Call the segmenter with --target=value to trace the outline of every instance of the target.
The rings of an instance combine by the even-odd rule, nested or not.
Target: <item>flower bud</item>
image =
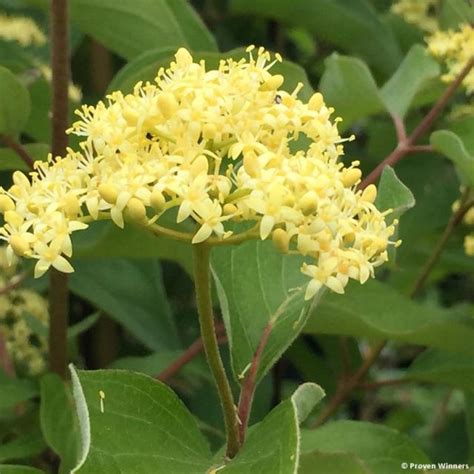
[[[263,83],[260,86],[260,91],[270,91],[279,89],[281,85],[282,85],[284,81],[284,77],[281,75],[277,74],[272,76]]]
[[[19,235],[12,235],[9,242],[15,254],[21,257],[25,256],[26,255],[30,252],[30,247],[27,241]]]
[[[317,196],[315,192],[310,191],[305,194],[302,197],[299,201],[299,205],[301,210],[305,215],[309,215],[315,212],[317,208]]]
[[[193,58],[189,52],[186,48],[179,48],[176,54],[175,53],[175,58],[178,65],[188,65],[192,64],[193,60]]]
[[[15,205],[13,201],[9,196],[5,195],[0,195],[0,212],[3,213],[14,210],[15,209]]]
[[[217,132],[217,128],[214,124],[210,123],[206,124],[204,124],[202,128],[202,134],[204,139],[213,139],[215,136]]]
[[[65,212],[68,217],[76,217],[80,212],[80,204],[78,198],[73,194],[68,194],[64,197],[63,202],[63,208]]]
[[[361,178],[362,174],[361,170],[357,168],[352,168],[347,170],[344,174],[342,178],[342,181],[345,187],[350,187],[357,183],[357,181]]]
[[[377,189],[375,185],[371,184],[365,188],[363,192],[361,197],[362,201],[368,202],[373,204],[377,196]]]
[[[146,209],[142,201],[137,198],[132,197],[127,204],[126,209],[128,217],[133,220],[139,222],[143,222],[146,218]]]
[[[100,197],[110,204],[115,204],[117,200],[118,196],[118,191],[115,185],[106,183],[103,183],[99,185],[98,190]]]
[[[238,210],[238,209],[235,205],[231,203],[228,203],[223,206],[223,214],[226,215],[230,215],[235,214]]]
[[[317,92],[313,94],[308,103],[308,108],[311,110],[315,111],[319,111],[324,104],[324,100],[322,94],[318,92]]]
[[[157,103],[159,108],[163,115],[166,119],[170,118],[175,113],[178,108],[178,104],[175,97],[172,93],[163,93],[157,96]]]
[[[151,206],[156,210],[154,211],[161,212],[166,204],[166,200],[162,193],[162,192],[157,189],[154,189],[151,194],[150,198],[150,202]]]
[[[283,253],[288,253],[289,247],[290,238],[287,232],[280,228],[278,228],[273,231],[272,235],[272,239],[274,244],[277,249]]]

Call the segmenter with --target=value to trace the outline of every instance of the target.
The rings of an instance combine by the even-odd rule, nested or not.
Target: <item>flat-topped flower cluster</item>
[[[469,24],[465,24],[460,26],[458,30],[454,30],[450,29],[445,31],[439,30],[437,31],[427,39],[429,52],[435,57],[445,63],[446,67],[446,72],[440,78],[447,83],[453,82],[467,64],[474,56],[474,28]],[[462,82],[468,94],[474,93],[474,69],[471,70]]]
[[[164,213],[175,213],[176,223],[195,222],[195,231],[189,236],[193,244],[231,239],[236,222],[249,222],[253,226],[246,236],[272,240],[282,252],[295,252],[308,257],[301,271],[311,278],[305,295],[309,299],[324,285],[341,294],[350,278],[364,282],[374,273],[374,268],[387,260],[387,249],[396,224],[386,225],[385,215],[375,208],[376,189],[373,184],[362,191],[356,190],[361,176],[357,161],[346,168],[340,160],[343,148],[336,121],[330,119],[333,109],[326,107],[321,93],[315,93],[306,104],[297,97],[302,83],[290,93],[280,89],[285,79],[269,70],[280,57],[273,58],[262,47],[256,52],[249,46],[249,59],[221,60],[217,69],[207,70],[204,61],[195,62],[187,50],[179,49],[168,70],[161,69],[154,83],[138,83],[131,94],[113,93],[95,107],[83,106],[70,132],[83,137],[80,153],[70,150],[67,156],[36,163],[30,179],[20,172],[14,173],[14,185],[0,196],[0,208],[4,211],[5,225],[0,231],[11,253],[36,259],[35,276],[42,275],[51,265],[65,273],[73,270],[66,257],[72,256],[71,234],[93,220],[110,218],[121,228],[129,220],[151,229]]]

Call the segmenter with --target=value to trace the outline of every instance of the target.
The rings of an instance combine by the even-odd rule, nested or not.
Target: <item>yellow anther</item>
[[[304,215],[309,215],[315,212],[317,208],[317,196],[315,192],[310,191],[305,194],[302,197],[299,201],[299,206]]]
[[[280,88],[284,81],[284,77],[281,75],[277,74],[272,76],[263,83],[261,84],[260,89],[262,91],[271,91],[276,90]]]
[[[228,203],[223,206],[223,214],[226,215],[232,215],[236,213],[238,209],[237,208],[234,204],[230,203]]]
[[[21,257],[28,255],[30,252],[30,246],[28,242],[22,237],[19,235],[12,235],[9,242],[15,254]]]
[[[375,185],[371,184],[365,188],[362,194],[361,199],[366,202],[373,203],[374,203],[375,200],[377,196],[377,189]]]
[[[345,187],[350,187],[357,183],[361,177],[362,173],[360,169],[356,168],[352,168],[347,170],[344,174],[342,178],[342,181]]]
[[[199,155],[193,162],[190,169],[191,173],[193,176],[197,176],[204,173],[207,174],[208,172],[209,165],[208,160],[205,155]]]
[[[157,101],[158,106],[163,115],[166,119],[171,118],[178,108],[178,104],[174,95],[170,93],[163,93],[158,96]]]
[[[289,246],[290,238],[288,234],[284,229],[278,228],[273,231],[272,235],[272,239],[275,246],[275,247],[283,253],[287,253],[289,249]]]
[[[24,220],[25,219],[16,212],[17,211],[10,210],[5,212],[4,217],[5,222],[6,222],[14,227],[18,227],[23,224]]]
[[[253,154],[248,154],[244,156],[243,163],[244,168],[247,173],[252,177],[257,178],[260,174],[260,168],[257,157],[256,155],[252,153]]]
[[[324,104],[324,100],[322,94],[318,92],[317,92],[312,95],[312,96],[309,101],[308,104],[309,109],[315,111],[319,111],[322,107]]]

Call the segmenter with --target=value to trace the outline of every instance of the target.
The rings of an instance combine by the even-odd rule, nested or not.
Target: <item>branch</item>
[[[10,377],[15,377],[15,370],[13,362],[7,349],[6,342],[3,334],[0,329],[0,359],[1,367],[6,375]]]
[[[238,407],[239,429],[239,437],[241,445],[243,445],[249,420],[253,400],[256,388],[256,382],[258,370],[260,365],[261,357],[267,343],[274,324],[273,318],[264,329],[263,333],[251,362],[251,364],[241,390]]]
[[[176,359],[157,375],[157,379],[163,382],[167,382],[171,378],[203,351],[204,347],[202,338],[200,337],[195,341]],[[216,335],[218,344],[225,344],[228,340],[224,332],[224,325],[216,325]]]
[[[416,128],[406,139],[399,140],[397,147],[361,182],[358,189],[363,189],[369,185],[375,183],[383,171],[386,166],[394,166],[405,156],[412,151],[412,147],[415,146],[417,141],[430,129],[440,113],[455,93],[457,89],[470,71],[474,66],[474,56],[466,64],[460,73],[453,82],[448,86],[443,94]],[[400,125],[395,122],[397,130],[397,134],[400,138],[401,134]],[[398,119],[394,118],[394,121]]]
[[[391,117],[396,131],[398,144],[399,143],[405,141],[407,137],[406,129],[405,124],[402,118],[399,116],[395,114],[390,114]]]
[[[34,160],[23,145],[15,140],[9,135],[0,135],[0,139],[4,144],[6,146],[15,152],[23,161],[28,167],[28,168],[33,169]]]
[[[68,95],[69,73],[69,25],[68,0],[51,0],[51,58],[52,80],[52,154],[54,158],[65,154],[68,142],[68,138],[65,132],[68,125]],[[50,286],[49,291],[50,309],[49,344],[49,361],[51,370],[63,378],[67,378],[67,364],[68,360],[67,347],[67,334],[69,305],[68,284],[67,275],[52,269],[50,273]]]
[[[393,379],[381,380],[370,383],[362,383],[357,386],[358,389],[365,390],[375,390],[386,386],[399,385],[405,384],[414,382],[412,379],[406,378],[401,378],[399,379]]]

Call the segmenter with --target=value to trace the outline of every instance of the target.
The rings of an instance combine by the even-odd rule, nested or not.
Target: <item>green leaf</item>
[[[83,333],[89,330],[99,320],[100,316],[100,312],[94,312],[77,323],[69,327],[67,332],[67,336],[68,340],[74,339]]]
[[[183,404],[167,386],[147,376],[141,374],[115,370],[77,371],[72,367],[73,390],[81,426],[82,440],[82,449],[79,463],[71,473],[89,474],[114,474],[118,472],[125,473],[155,474],[159,472],[178,474],[186,474],[192,472],[205,474],[209,465],[211,454],[195,420]],[[99,394],[102,390],[104,396],[102,413]]]
[[[39,454],[45,449],[46,445],[39,429],[33,431],[21,434],[12,440],[1,444],[0,447],[0,463],[7,461],[25,459]]]
[[[25,126],[29,116],[31,107],[29,94],[27,89],[19,79],[9,70],[0,65],[0,134],[16,136]]]
[[[395,73],[381,89],[381,95],[388,110],[393,114],[399,117],[403,118],[408,110],[415,96],[426,87],[428,81],[437,77],[440,73],[440,68],[438,63],[430,56],[426,52],[425,48],[417,44],[412,47]]]
[[[295,392],[291,398],[281,403],[266,416],[264,420],[253,428],[249,433],[242,449],[223,470],[225,473],[232,474],[255,473],[262,474],[284,474],[296,472],[298,466],[300,430],[299,425],[307,416],[314,407],[324,397],[324,391],[316,384],[307,383],[300,386]]]
[[[458,136],[462,140],[467,151],[471,156],[474,156],[474,134],[471,132],[474,128],[474,117],[467,117],[454,121],[450,125],[450,130]]]
[[[212,260],[212,268],[228,337],[234,375],[238,379],[248,366],[262,337],[263,332],[270,320],[275,319],[274,325],[262,355],[259,370],[260,379],[266,373],[296,337],[304,326],[308,316],[311,303],[304,300],[304,286],[308,279],[300,273],[301,258],[293,256],[284,256],[275,249],[271,242],[251,241],[238,246],[215,248]]]
[[[465,412],[465,416],[466,430],[468,435],[469,447],[469,464],[473,465],[474,461],[474,393],[470,391],[465,391],[464,394]]]
[[[402,462],[425,463],[430,462],[427,457],[415,444],[411,439],[390,428],[370,423],[344,420],[327,424],[315,430],[303,430],[302,434],[301,451],[303,456],[316,450],[325,453],[349,453],[357,456],[369,469],[373,474],[386,473],[396,473],[403,472],[400,468]]]
[[[73,292],[93,303],[97,308],[103,311],[125,326],[129,331],[151,350],[174,349],[179,347],[177,333],[163,286],[161,274],[161,268],[157,260],[131,260],[116,258],[101,258],[97,259],[82,259],[74,262],[75,270],[70,279],[70,287]]]
[[[113,257],[142,259],[159,258],[176,262],[190,274],[192,274],[192,257],[191,248],[188,244],[162,237],[158,237],[145,230],[128,224],[124,229],[118,228],[114,223],[102,221],[92,224],[88,229],[73,236],[75,258],[86,259],[101,257]]]
[[[46,474],[42,471],[38,469],[27,466],[13,465],[9,465],[1,464],[0,467],[0,474]]]
[[[386,166],[383,171],[378,187],[378,195],[375,203],[378,209],[382,211],[393,209],[393,211],[388,217],[389,222],[393,221],[393,219],[398,218],[408,210],[415,206],[415,200],[413,195],[409,188],[402,183],[391,166]]]
[[[114,78],[109,86],[109,91],[120,90],[125,93],[131,92],[135,84],[140,81],[153,81],[155,78],[160,67],[168,67],[170,62],[174,60],[174,55],[175,51],[165,48],[161,48],[145,52],[123,67]],[[292,92],[298,83],[302,82],[304,86],[299,95],[303,100],[307,100],[312,94],[313,90],[310,84],[306,73],[302,67],[294,63],[285,60],[281,63],[277,63],[271,68],[272,73],[282,74],[286,79],[281,89]],[[244,48],[239,48],[223,53],[196,52],[192,54],[195,60],[205,60],[207,69],[217,68],[220,60],[230,58],[237,60],[249,57]]]
[[[368,0],[353,0],[349,2],[345,0],[296,0],[292,1],[282,0],[231,0],[231,10],[235,13],[250,15],[258,15],[268,18],[272,18],[283,23],[305,28],[325,42],[329,42],[343,49],[363,58],[381,72],[386,74],[392,72],[396,67],[401,59],[401,53],[398,45],[389,27],[381,22],[375,10]]]
[[[342,128],[346,128],[356,121],[367,116],[378,113],[384,110],[384,104],[376,83],[369,69],[365,63],[358,58],[340,55],[334,52],[325,62],[326,67],[321,79],[319,87],[324,97],[327,104],[335,108],[336,115],[343,118]]]
[[[398,341],[436,347],[459,353],[474,355],[474,348],[470,342],[474,336],[474,329],[467,324],[463,324],[463,319],[452,311],[426,306],[411,300],[387,285],[372,279],[363,285],[354,282],[349,284],[343,296],[332,293],[325,294],[316,309],[311,315],[304,329],[306,333],[321,334],[335,334],[374,339],[392,339]]]
[[[38,395],[38,389],[34,381],[26,379],[13,378],[6,375],[0,370],[0,410],[10,408],[17,404],[28,400]]]
[[[467,356],[463,354],[449,352],[433,349],[428,349],[418,356],[406,372],[406,377],[412,380],[450,385],[466,390],[474,391],[474,356]],[[463,342],[457,341],[461,344]]]
[[[471,1],[461,0],[446,0],[441,3],[440,24],[442,29],[447,29],[451,28],[456,29],[460,24],[467,23],[474,23],[474,9]]]
[[[0,148],[0,171],[9,170],[15,170],[30,171],[29,166],[20,158],[16,152],[8,148]],[[35,160],[45,161],[50,150],[49,146],[45,144],[36,143],[34,144],[28,144],[23,146],[30,156]]]
[[[372,474],[361,460],[356,456],[352,454],[340,453],[324,453],[316,451],[310,453],[304,454],[300,457],[300,461],[298,470],[298,474],[313,474],[316,472],[320,472],[326,474]]]
[[[134,58],[144,51],[159,47],[168,47],[176,49],[182,46],[192,49],[213,51],[217,49],[216,43],[212,36],[191,6],[186,0],[136,0],[132,2],[111,0],[71,0],[71,19],[84,33],[88,34],[116,53],[127,59]]]
[[[77,417],[74,411],[74,405],[73,400],[68,388],[58,375],[52,374],[46,374],[41,380],[41,394],[40,417],[41,426],[44,437],[48,444],[61,459],[61,464],[59,473],[69,474],[77,462],[80,445],[80,435]]]
[[[453,132],[446,130],[442,130],[431,133],[430,142],[434,149],[442,154],[452,161],[455,165],[460,181],[469,186],[474,186],[474,156],[470,155],[467,151],[462,140]]]

